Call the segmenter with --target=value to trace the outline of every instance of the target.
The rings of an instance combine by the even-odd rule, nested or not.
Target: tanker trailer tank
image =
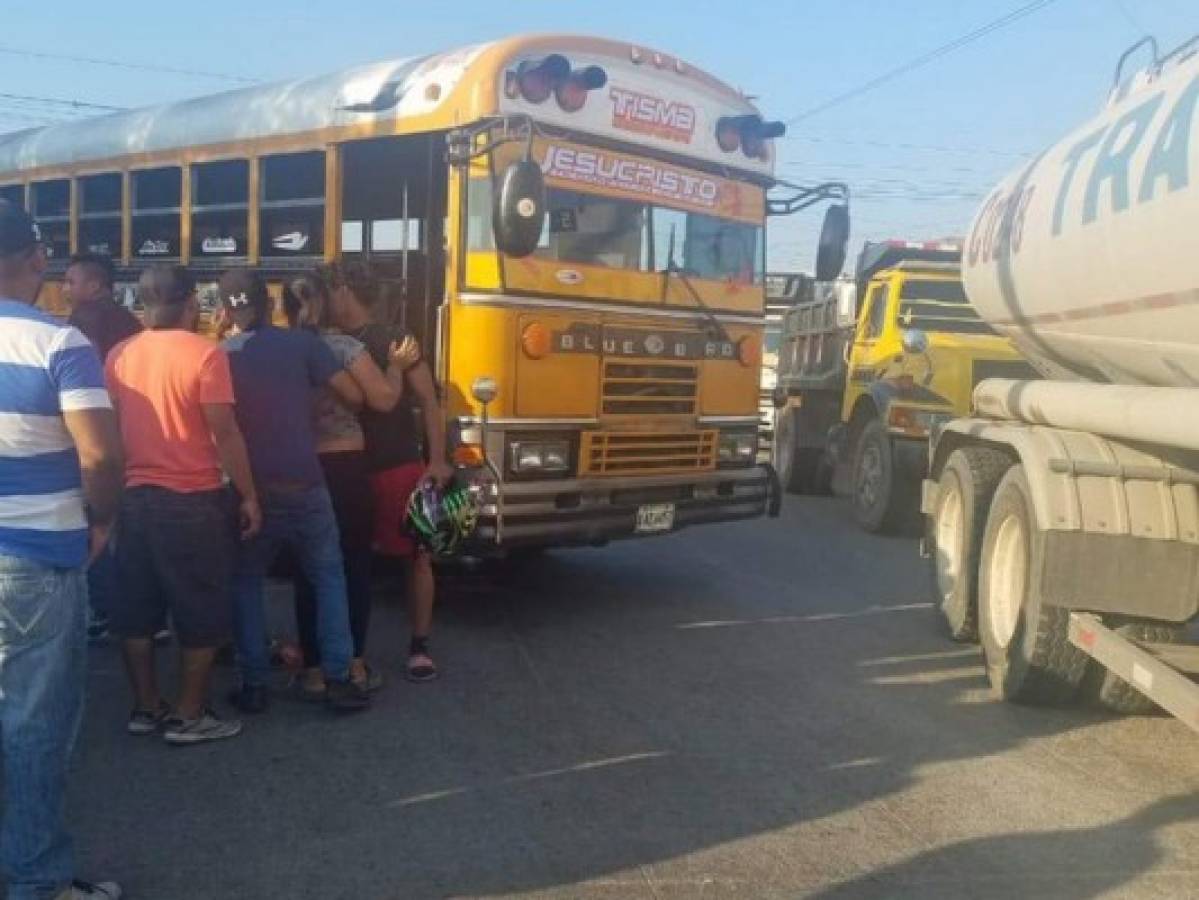
[[[927,525],[922,547],[930,563],[937,602],[953,639],[980,642],[993,691],[1006,700],[1059,703],[1088,694],[1116,711],[1141,712],[1160,705],[1199,732],[1199,649],[1187,641],[1186,626],[1199,615],[1199,144],[1199,37],[1161,57],[1154,41],[1141,42],[1122,57],[1104,111],[1003,181],[983,202],[963,250],[963,280],[971,303],[996,330],[1010,338],[1046,381],[984,381],[975,388],[973,417],[950,421],[933,440],[921,499]],[[1150,66],[1124,79],[1124,62],[1147,46],[1153,51]]]
[[[970,300],[986,320],[1009,337],[1047,376],[1115,383],[1193,387],[1199,385],[1199,253],[1196,249],[1196,227],[1199,223],[1199,140],[1195,139],[1199,98],[1199,46],[1191,44],[1136,76],[1127,88],[1117,85],[1105,110],[999,185],[988,197],[974,221],[964,250],[963,277]]]

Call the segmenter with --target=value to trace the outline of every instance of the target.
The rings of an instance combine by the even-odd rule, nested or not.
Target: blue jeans
[[[264,603],[264,580],[283,547],[289,548],[315,593],[317,612],[317,635],[323,673],[328,679],[343,680],[347,678],[353,648],[349,621],[347,597],[337,524],[328,490],[323,485],[296,491],[273,492],[268,489],[260,498],[263,514],[263,528],[256,537],[241,544],[233,582],[236,641],[244,685],[265,686],[270,669]]]
[[[86,628],[87,582],[82,569],[58,569],[30,560],[0,555],[0,740],[3,749],[5,794],[3,821],[0,827],[0,856],[7,877],[9,900],[33,900],[56,895],[74,876],[72,842],[65,828],[63,809],[68,762],[79,728],[83,708],[87,662]]]

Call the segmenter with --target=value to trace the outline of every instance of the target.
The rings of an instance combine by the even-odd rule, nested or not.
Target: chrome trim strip
[[[760,421],[760,416],[756,415],[748,416],[703,416],[699,417],[698,421],[700,425],[750,425],[757,426]]]
[[[588,418],[489,418],[488,423],[489,427],[502,428],[528,427],[537,428],[573,428],[599,425],[599,419]],[[455,420],[460,427],[475,427],[481,425],[481,421],[477,417],[465,416],[460,416]]]
[[[499,505],[492,503],[484,505],[479,512],[483,519],[494,519],[502,510],[505,529],[518,524],[530,517],[554,516],[569,519],[584,519],[597,515],[610,515],[618,512],[635,510],[639,504],[615,504],[607,500],[587,504],[583,506],[566,508],[559,507],[551,495],[533,502]],[[767,499],[770,492],[769,486],[764,481],[736,485],[733,493],[727,495],[699,497],[690,497],[678,500],[661,501],[696,508]]]
[[[675,308],[651,309],[641,307],[590,301],[467,292],[459,294],[459,301],[465,305],[492,306],[507,306],[564,309],[592,312],[604,312],[637,317],[658,319],[667,318],[693,321],[704,318],[704,310],[698,307],[693,310],[683,310]],[[765,316],[715,312],[714,317],[721,322],[750,325],[765,325]]]
[[[659,476],[600,476],[584,479],[545,480],[533,482],[505,481],[505,494],[508,498],[517,497],[532,497],[565,493],[605,493],[615,490],[692,485],[705,485],[724,482],[753,482],[767,479],[767,473],[764,466],[756,465],[738,469],[719,469]]]

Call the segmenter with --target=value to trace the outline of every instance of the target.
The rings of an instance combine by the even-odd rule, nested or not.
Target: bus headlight
[[[717,451],[718,463],[725,466],[750,464],[755,460],[757,453],[758,436],[756,432],[728,432],[721,435],[718,444]]]
[[[526,475],[538,473],[549,474],[561,474],[569,471],[571,454],[570,442],[566,440],[514,440],[509,443],[509,466],[513,474]]]

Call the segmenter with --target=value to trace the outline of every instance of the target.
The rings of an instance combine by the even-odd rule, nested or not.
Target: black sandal
[[[405,676],[407,680],[416,683],[428,682],[437,678],[439,674],[438,670],[429,653],[427,637],[413,637],[410,642],[409,655]]]

